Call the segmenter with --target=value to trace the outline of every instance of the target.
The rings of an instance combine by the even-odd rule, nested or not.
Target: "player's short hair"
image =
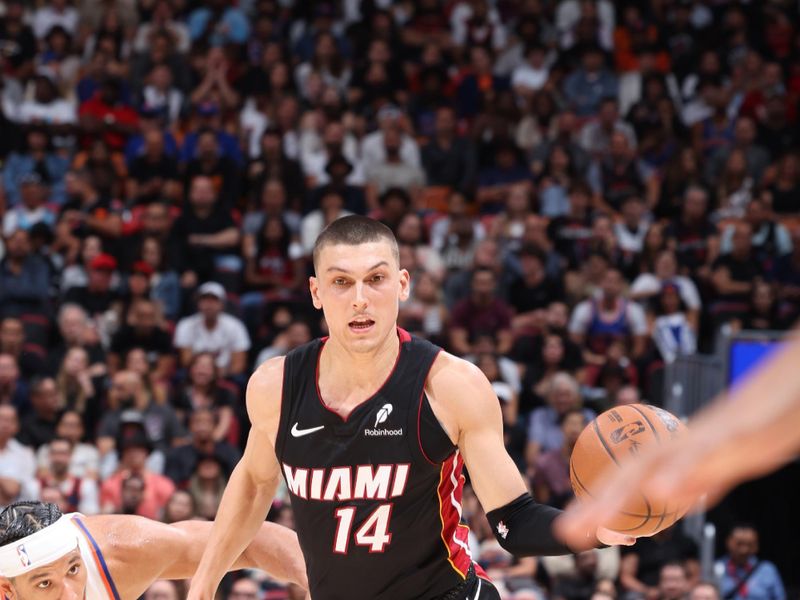
[[[56,504],[35,501],[20,501],[8,505],[0,514],[0,547],[24,538],[53,524],[61,518],[62,513]]]
[[[399,249],[397,241],[391,229],[379,221],[361,215],[350,215],[338,219],[329,224],[320,234],[315,241],[312,254],[315,273],[320,254],[324,246],[340,244],[354,246],[369,243],[384,241],[390,244],[393,256],[399,265]]]

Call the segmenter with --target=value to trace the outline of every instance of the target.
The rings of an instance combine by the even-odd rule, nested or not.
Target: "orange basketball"
[[[631,404],[613,408],[600,415],[585,428],[579,437],[570,458],[570,476],[573,489],[578,499],[590,498],[608,472],[631,460],[636,460],[636,456],[647,447],[684,435],[687,429],[678,418],[663,409],[643,404]],[[636,536],[649,536],[667,528],[684,515],[688,507],[668,502],[652,502],[642,494],[625,506],[616,517],[605,524],[606,528]]]

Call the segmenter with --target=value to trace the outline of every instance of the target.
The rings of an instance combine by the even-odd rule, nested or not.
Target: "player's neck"
[[[348,408],[355,406],[377,391],[387,378],[394,367],[399,352],[400,342],[394,330],[374,352],[364,353],[353,352],[331,337],[324,345],[320,359],[318,381],[322,395],[327,405],[338,412],[346,412]]]

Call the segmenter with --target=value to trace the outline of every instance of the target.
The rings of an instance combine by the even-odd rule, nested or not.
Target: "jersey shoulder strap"
[[[308,384],[316,385],[316,379],[317,359],[323,339],[315,339],[308,343],[291,350],[284,358],[282,383],[281,406],[278,430],[276,436],[275,450],[277,455],[281,456],[286,436],[294,408],[302,401]]]

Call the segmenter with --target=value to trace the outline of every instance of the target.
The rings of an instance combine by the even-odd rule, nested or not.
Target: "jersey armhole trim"
[[[418,403],[417,426],[417,440],[420,451],[423,456],[431,465],[440,466],[440,463],[433,462],[426,452],[423,446],[421,436],[421,418],[422,406],[425,396],[425,387],[430,371],[442,350],[443,349],[439,349],[430,364],[423,380],[423,384]],[[430,411],[433,412],[432,406]]]
[[[425,451],[422,443],[421,436],[421,418],[422,404],[425,396],[424,387],[420,394],[418,406],[417,425],[417,439],[419,448],[422,455],[431,465],[435,466],[439,466],[438,464],[431,460]]]

